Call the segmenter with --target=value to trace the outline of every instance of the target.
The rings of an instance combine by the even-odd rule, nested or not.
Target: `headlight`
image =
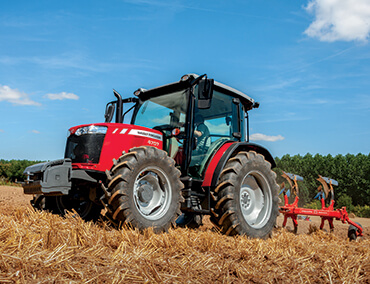
[[[76,130],[75,135],[78,136],[89,134],[106,134],[107,130],[107,127],[103,126],[99,126],[92,125],[88,126],[82,127]]]

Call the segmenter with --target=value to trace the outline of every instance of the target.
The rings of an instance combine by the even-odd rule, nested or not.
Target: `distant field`
[[[198,230],[174,229],[168,233],[155,235],[150,231],[140,233],[136,231],[111,229],[104,224],[86,223],[71,214],[64,218],[44,212],[35,212],[28,206],[30,197],[23,195],[21,188],[1,186],[0,191],[0,283],[164,283],[326,283],[370,283],[370,220],[361,218],[353,219],[363,225],[366,237],[360,242],[349,243],[346,239],[348,225],[335,221],[335,234],[318,231],[308,235],[310,225],[319,226],[319,219],[315,218],[310,221],[299,221],[298,236],[281,229],[277,229],[272,238],[265,240],[251,240],[245,237],[229,237],[221,235],[215,231],[209,221],[205,220],[205,225]],[[282,218],[280,216],[277,224],[281,225]]]

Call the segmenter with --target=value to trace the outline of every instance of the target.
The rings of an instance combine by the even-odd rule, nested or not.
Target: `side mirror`
[[[105,113],[105,123],[110,123],[112,120],[114,113],[115,109],[115,105],[112,103],[111,103],[107,105]]]
[[[198,85],[198,109],[209,109],[211,105],[211,102],[213,94],[214,80],[212,79],[203,79],[205,80],[201,80]]]

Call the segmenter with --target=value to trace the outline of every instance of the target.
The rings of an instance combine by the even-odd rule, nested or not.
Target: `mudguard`
[[[223,170],[228,160],[237,153],[241,151],[254,151],[258,153],[263,155],[267,161],[271,164],[271,168],[277,167],[274,159],[267,149],[257,144],[246,142],[236,142],[234,143],[226,143],[213,155],[212,159],[209,163],[207,168],[205,172],[204,179],[202,186],[205,187],[214,187],[216,186],[222,170]]]

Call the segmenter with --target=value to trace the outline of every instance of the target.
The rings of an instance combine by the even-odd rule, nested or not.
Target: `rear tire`
[[[180,206],[183,199],[181,192],[183,185],[180,180],[180,172],[175,166],[174,160],[168,156],[166,152],[153,147],[144,147],[132,148],[129,153],[122,155],[112,168],[108,176],[109,183],[107,200],[112,210],[112,219],[117,221],[121,224],[127,224],[132,227],[141,230],[152,227],[155,233],[167,231],[171,227],[175,227],[175,221],[181,213]]]
[[[221,232],[227,235],[245,235],[252,238],[266,238],[270,236],[275,225],[278,212],[278,191],[279,187],[276,182],[276,175],[271,169],[271,164],[265,160],[264,156],[253,151],[248,152],[241,152],[229,160],[221,173],[218,184],[215,190],[217,200],[215,204],[215,214],[211,220],[221,229]]]

